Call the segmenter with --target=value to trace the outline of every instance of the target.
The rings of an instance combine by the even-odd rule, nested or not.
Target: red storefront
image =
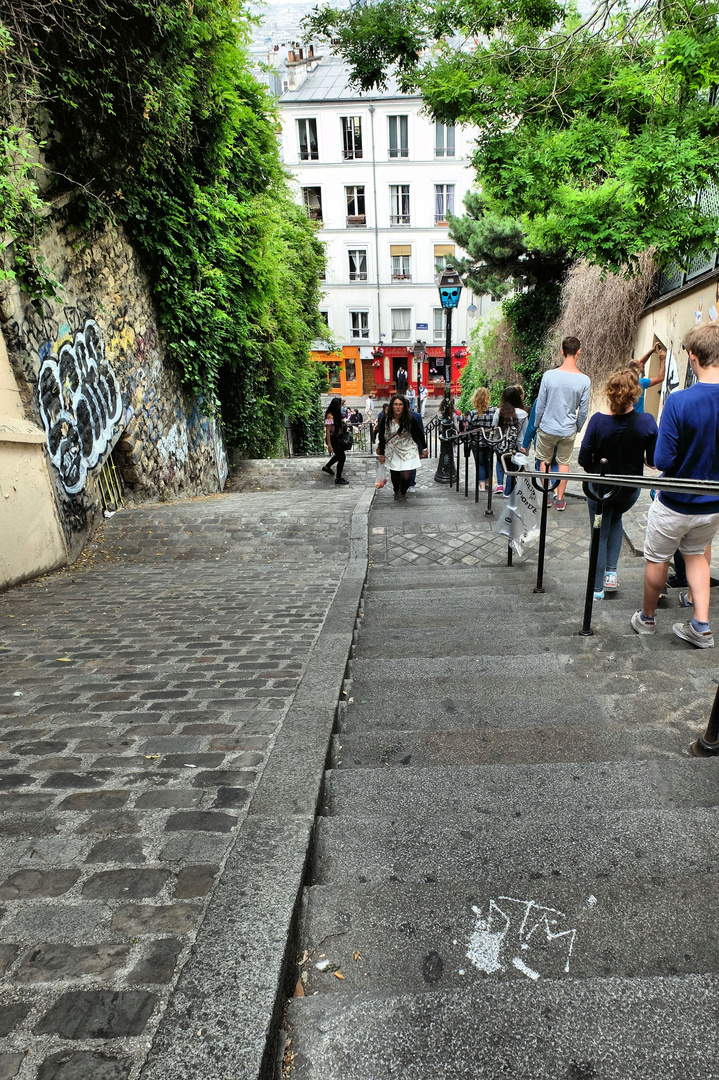
[[[396,388],[396,372],[399,367],[404,367],[409,374],[411,384],[416,387],[417,377],[417,367],[412,346],[383,346],[374,348],[372,364],[374,372],[375,392],[380,397],[389,395]],[[426,385],[430,394],[439,395],[445,394],[444,363],[445,351],[442,346],[427,346],[426,351],[426,358],[422,365],[421,377],[422,383]],[[454,396],[460,393],[459,376],[467,361],[467,350],[465,345],[451,347],[452,364],[451,383],[451,391]]]

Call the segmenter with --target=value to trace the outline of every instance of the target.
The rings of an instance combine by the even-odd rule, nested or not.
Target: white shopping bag
[[[383,463],[378,463],[375,485],[376,489],[381,489],[387,484],[388,478],[386,467]]]
[[[515,482],[509,499],[504,506],[500,517],[493,528],[493,532],[507,537],[512,548],[517,555],[521,557],[525,545],[535,540],[539,535],[541,507],[539,501],[539,493],[534,487],[530,478],[521,473],[515,474]]]

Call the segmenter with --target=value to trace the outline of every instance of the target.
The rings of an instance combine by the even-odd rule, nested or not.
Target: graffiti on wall
[[[61,344],[55,357],[50,351],[44,356],[38,377],[38,396],[41,417],[46,431],[49,456],[58,471],[63,487],[68,494],[76,494],[84,488],[88,470],[94,467],[108,448],[114,428],[122,413],[123,405],[116,377],[110,364],[105,358],[105,347],[102,334],[94,318],[85,320],[84,326]]]

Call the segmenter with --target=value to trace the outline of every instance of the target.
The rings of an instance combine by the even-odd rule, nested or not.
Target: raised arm
[[[664,382],[666,370],[666,362],[667,354],[666,349],[657,349],[658,354],[660,357],[660,370],[656,377],[651,377],[649,384],[650,387]]]

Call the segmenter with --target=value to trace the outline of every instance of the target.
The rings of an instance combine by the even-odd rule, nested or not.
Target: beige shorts
[[[679,513],[667,507],[656,498],[652,503],[648,512],[644,550],[644,557],[649,561],[657,563],[669,562],[678,548],[683,555],[697,555],[702,554],[719,529],[719,513],[699,515],[690,515]]]
[[[568,436],[558,436],[548,434],[539,429],[537,433],[536,448],[536,457],[542,461],[551,462],[556,447],[558,463],[566,465],[570,463],[576,437],[576,432]]]

